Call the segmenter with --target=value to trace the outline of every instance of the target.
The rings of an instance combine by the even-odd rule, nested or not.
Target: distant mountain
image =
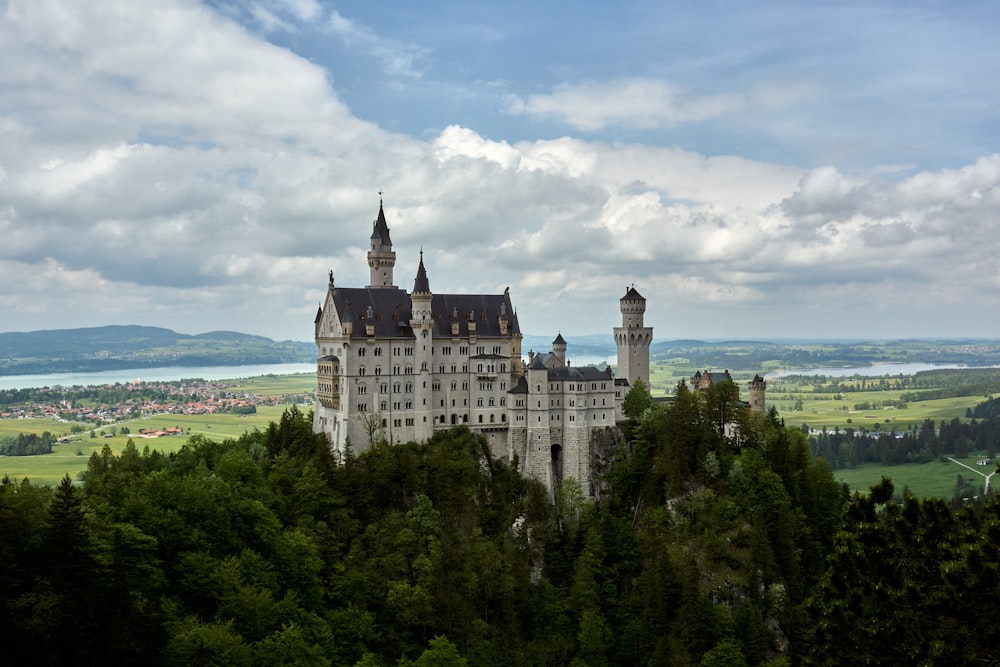
[[[0,375],[92,371],[170,366],[223,366],[307,362],[315,360],[315,346],[311,343],[292,341],[277,342],[265,337],[229,331],[210,332],[194,335],[178,333],[166,328],[129,325],[113,325],[101,327],[0,333]]]

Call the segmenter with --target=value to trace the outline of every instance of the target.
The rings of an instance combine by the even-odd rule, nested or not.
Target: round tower
[[[552,349],[553,353],[559,360],[562,366],[566,366],[566,357],[567,343],[560,332],[552,344]]]
[[[766,411],[766,381],[759,374],[755,374],[754,378],[748,383],[748,394],[750,410],[757,413],[764,414]]]
[[[622,326],[613,328],[618,352],[617,377],[627,379],[631,387],[637,380],[641,380],[649,389],[649,348],[653,335],[653,328],[644,326],[644,315],[646,307],[646,299],[631,286],[620,300],[620,309],[622,316]]]
[[[371,236],[371,246],[367,256],[370,272],[370,281],[369,288],[388,287],[394,287],[393,278],[393,270],[396,256],[392,248],[392,244],[381,200],[377,217],[373,224],[373,232]]]

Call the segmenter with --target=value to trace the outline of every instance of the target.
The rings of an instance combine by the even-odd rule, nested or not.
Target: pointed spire
[[[430,290],[429,283],[423,261],[423,251],[421,246],[419,264],[413,290],[414,293],[424,293],[429,294]]]
[[[380,191],[380,205],[378,214],[373,226],[372,240],[380,240],[383,246],[391,247],[392,243],[389,234],[389,230],[385,216]]]

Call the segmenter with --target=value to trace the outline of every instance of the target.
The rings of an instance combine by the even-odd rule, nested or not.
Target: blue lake
[[[206,380],[214,380],[256,377],[266,375],[285,375],[301,373],[315,373],[315,364],[301,363],[275,364],[232,366],[183,367],[162,367],[78,373],[62,373],[27,375],[0,376],[0,390],[64,386],[98,386],[108,384],[132,382],[136,380],[149,381],[175,381],[188,378],[200,378]]]

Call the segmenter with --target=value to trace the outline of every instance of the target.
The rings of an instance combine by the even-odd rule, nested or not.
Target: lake
[[[136,380],[165,382],[193,378],[213,380],[256,377],[266,375],[286,375],[302,373],[316,373],[316,364],[302,363],[287,363],[233,366],[184,367],[176,366],[136,369],[129,369],[95,372],[0,376],[0,390],[63,386],[98,386],[108,384],[132,382]]]

